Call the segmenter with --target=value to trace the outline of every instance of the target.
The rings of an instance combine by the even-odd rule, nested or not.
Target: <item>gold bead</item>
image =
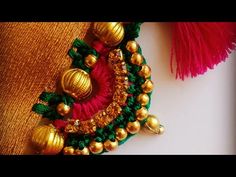
[[[153,87],[153,82],[151,80],[147,79],[142,85],[143,86],[141,86],[144,93],[148,93],[152,92],[154,85]]]
[[[104,148],[108,151],[112,151],[118,147],[118,142],[115,138],[115,141],[107,140],[104,142]]]
[[[82,150],[78,149],[76,149],[74,153],[77,155],[89,155],[90,153],[88,148],[86,147],[85,146]]]
[[[67,115],[70,111],[70,106],[67,105],[62,102],[63,103],[58,104],[57,108],[57,112],[62,116],[63,116]]]
[[[131,59],[131,63],[139,66],[143,63],[143,56],[142,55],[138,53],[134,53],[133,55],[132,53]]]
[[[92,67],[96,64],[97,60],[97,57],[94,55],[90,54],[86,57],[85,58],[85,65],[90,68],[94,68]]]
[[[126,130],[122,128],[117,128],[116,131],[116,139],[118,139],[120,141],[124,140],[125,138],[126,140],[127,135],[128,135]]]
[[[138,94],[137,100],[142,106],[146,106],[149,102],[149,96],[147,94],[143,93],[139,95]]]
[[[90,77],[88,73],[83,70],[77,68],[75,69],[70,69],[64,72],[61,79],[61,84],[63,91],[76,99],[80,100],[85,98],[89,96],[92,91],[92,85]]]
[[[158,134],[161,135],[164,133],[165,129],[163,125],[160,125],[159,128]]]
[[[145,65],[142,65],[141,69],[138,73],[140,76],[146,79],[151,76],[151,69],[148,65],[144,64]]]
[[[71,146],[67,146],[69,147],[65,147],[63,150],[63,154],[66,155],[74,155],[74,151],[75,151],[73,147]]]
[[[144,107],[141,107],[140,109],[136,111],[136,116],[139,121],[141,121],[147,118],[148,114],[148,110]]]
[[[134,134],[138,133],[140,129],[141,126],[140,125],[139,121],[135,121],[133,122],[129,122],[126,127],[126,129],[129,133]]]
[[[138,51],[139,46],[136,41],[128,41],[126,47],[126,48],[129,52],[134,53]]]
[[[98,154],[102,152],[103,150],[103,143],[94,141],[92,141],[89,146],[89,150],[94,154]]]
[[[150,131],[154,133],[158,134],[160,126],[160,124],[159,120],[157,120],[155,116],[151,115],[149,115],[145,123],[146,128]]]
[[[58,154],[62,149],[64,145],[64,137],[60,134],[57,131],[51,124],[49,125],[44,125],[36,127],[33,131],[31,141],[32,143],[36,148],[38,150],[42,153],[40,154],[51,155]]]
[[[93,31],[94,35],[100,39],[103,42],[109,46],[115,46],[117,45],[123,40],[124,36],[124,28],[122,24],[123,23],[117,22],[95,22],[93,25]]]

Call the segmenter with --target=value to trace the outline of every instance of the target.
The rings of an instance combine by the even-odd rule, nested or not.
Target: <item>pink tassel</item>
[[[231,50],[235,49],[236,35],[236,23],[222,22],[177,22],[172,24],[172,32],[173,36],[171,54],[171,71],[173,74],[173,61],[175,58],[176,64],[176,78],[179,78],[183,80],[191,74],[191,77],[195,77],[200,74],[204,74],[208,69],[213,69],[215,65],[226,59]]]

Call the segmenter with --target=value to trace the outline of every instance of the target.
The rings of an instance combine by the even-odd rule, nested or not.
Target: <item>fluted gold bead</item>
[[[149,115],[145,123],[145,126],[150,132],[158,134],[159,132],[160,127],[160,123],[158,119],[153,115]]]
[[[136,53],[138,50],[139,46],[136,41],[128,41],[126,47],[127,50],[132,53]]]
[[[76,154],[74,155],[89,155],[90,153],[88,148],[86,147],[85,146],[82,150],[78,149],[76,149],[74,153]]]
[[[109,46],[115,46],[117,45],[123,40],[124,36],[124,28],[122,24],[123,23],[117,22],[94,22],[93,27],[93,31],[94,35],[100,39],[103,42]]]
[[[128,122],[127,127],[126,125],[126,129],[129,133],[134,134],[138,133],[140,129],[141,125],[140,125],[139,121],[135,120],[137,121],[132,122]]]
[[[32,143],[38,151],[40,151],[41,154],[48,155],[54,155],[60,153],[60,152],[63,148],[64,144],[64,137],[59,133],[58,132],[53,125],[49,124],[51,125],[42,125],[37,127],[33,130],[32,135],[31,141]]]
[[[89,54],[89,55],[85,57],[85,61],[84,61],[86,66],[90,68],[93,68],[97,61],[97,57],[95,55],[91,54]]]
[[[151,69],[148,65],[144,64],[145,65],[142,65],[141,69],[138,73],[140,76],[146,79],[150,77],[151,75]]]
[[[140,108],[140,109],[136,111],[136,116],[137,120],[141,121],[147,118],[148,114],[148,112],[147,108],[143,107]]]
[[[75,68],[74,69],[70,69],[64,72],[61,79],[61,84],[63,91],[76,99],[80,100],[85,98],[89,96],[91,94],[92,90],[92,85],[90,77],[88,73],[81,69]]]
[[[153,91],[154,85],[153,87],[153,82],[151,80],[147,79],[141,86],[142,89],[144,93],[149,93]]]
[[[98,154],[102,152],[103,150],[103,143],[94,141],[92,141],[89,146],[89,150],[94,154]]]
[[[131,60],[130,58],[131,63],[136,65],[141,66],[141,64],[142,64],[144,60],[142,55],[138,53],[134,53],[133,55],[132,53]]]
[[[62,116],[63,116],[67,115],[70,111],[70,106],[67,105],[62,102],[63,103],[58,104],[57,108],[57,112]]]
[[[74,155],[74,148],[71,146],[67,146],[69,147],[65,147],[63,150],[64,155]]]
[[[117,128],[116,131],[116,139],[120,141],[124,140],[124,138],[125,140],[128,134],[127,131],[123,128]]]
[[[115,139],[114,141],[108,140],[107,139],[104,143],[104,147],[107,151],[111,151],[115,150],[118,146],[118,141]]]
[[[146,106],[149,102],[149,96],[147,94],[143,93],[141,94],[139,94],[137,98],[137,100],[142,106]]]

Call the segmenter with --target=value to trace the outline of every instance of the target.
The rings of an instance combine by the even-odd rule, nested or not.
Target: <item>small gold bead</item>
[[[102,152],[103,150],[103,143],[94,141],[92,141],[89,146],[89,150],[94,154],[98,154]]]
[[[138,51],[139,46],[136,41],[128,41],[126,47],[126,48],[129,52],[134,53]]]
[[[143,63],[143,56],[142,55],[138,53],[134,53],[133,55],[132,53],[131,59],[131,63],[139,66]]]
[[[118,139],[120,141],[124,140],[125,138],[126,140],[127,135],[128,135],[126,130],[122,128],[117,128],[116,131],[116,139]]]
[[[139,95],[138,94],[137,100],[142,106],[146,106],[149,102],[149,96],[147,94],[143,93]]]
[[[139,121],[135,121],[133,122],[129,122],[126,127],[126,129],[129,133],[134,134],[138,133],[140,129],[141,125],[140,125]]]
[[[149,93],[153,91],[153,86],[154,88],[153,83],[151,80],[147,79],[142,85],[143,86],[141,86],[144,93]]]
[[[118,147],[118,142],[115,138],[115,141],[107,140],[104,142],[104,148],[108,151],[112,151]]]
[[[69,147],[65,147],[63,150],[64,155],[73,155],[74,153],[74,148],[71,146],[67,146]]]
[[[70,106],[67,105],[62,102],[63,103],[58,104],[57,108],[57,112],[62,116],[63,116],[67,115],[70,111]]]
[[[136,116],[139,121],[141,121],[147,118],[148,114],[148,110],[144,107],[141,107],[140,109],[136,111]]]
[[[160,125],[159,128],[158,134],[161,135],[164,133],[165,129],[163,125]]]
[[[96,64],[97,60],[97,57],[95,55],[91,54],[89,54],[86,58],[85,56],[85,61],[84,61],[86,66],[90,68],[94,68],[92,67]]]
[[[82,150],[78,149],[75,150],[75,154],[78,155],[89,155],[89,149],[86,147],[85,146]]]
[[[142,65],[141,69],[138,73],[140,76],[146,79],[151,76],[151,69],[148,65],[144,64],[145,65]]]
[[[159,133],[160,125],[160,123],[158,119],[156,119],[156,117],[152,115],[149,115],[145,123],[146,128],[150,131],[157,134]]]

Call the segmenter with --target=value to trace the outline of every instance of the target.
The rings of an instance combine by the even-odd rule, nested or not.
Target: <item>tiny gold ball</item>
[[[133,55],[132,53],[131,59],[131,63],[136,65],[141,66],[141,65],[143,62],[143,56],[142,55],[138,53],[134,53]]]
[[[161,135],[165,132],[165,129],[163,125],[161,125],[159,126],[159,130],[158,134]]]
[[[147,119],[148,114],[148,110],[146,109],[148,108],[142,107],[140,109],[136,111],[136,116],[139,121],[141,121],[145,119],[146,117]]]
[[[67,146],[69,147],[65,147],[63,150],[64,155],[73,155],[74,153],[74,148],[71,146]]]
[[[103,150],[103,143],[94,141],[92,141],[89,146],[89,150],[94,154],[98,154],[102,152]]]
[[[156,117],[152,115],[149,115],[145,123],[145,125],[150,131],[154,133],[158,133],[159,131],[160,123],[158,119],[156,119]]]
[[[94,68],[92,67],[96,64],[97,60],[97,57],[95,55],[91,54],[89,54],[89,55],[85,57],[85,61],[84,61],[86,66],[90,68]]]
[[[121,128],[117,128],[116,131],[116,139],[118,139],[120,141],[124,140],[125,138],[126,140],[127,135],[127,131],[125,129]]]
[[[148,65],[144,64],[145,65],[142,65],[141,69],[138,73],[140,76],[146,79],[151,76],[151,69]]]
[[[118,142],[115,138],[115,141],[107,140],[104,142],[104,148],[108,151],[112,151],[118,147]]]
[[[149,102],[149,96],[147,94],[143,93],[139,95],[138,94],[137,100],[142,106],[146,106]]]
[[[126,48],[129,52],[134,53],[138,51],[139,46],[136,41],[128,41],[126,47]]]
[[[67,115],[70,111],[70,106],[67,105],[62,102],[63,103],[58,104],[57,108],[57,112],[62,116],[63,116]]]
[[[126,127],[126,129],[129,133],[134,134],[138,133],[140,129],[141,125],[140,125],[139,121],[135,120],[137,121],[131,122],[129,122]]]
[[[144,93],[149,93],[153,91],[153,86],[154,88],[153,83],[151,80],[147,79],[142,85],[143,86],[141,86]]]
[[[85,146],[82,150],[78,149],[76,149],[74,153],[77,155],[89,155],[89,149],[86,147]]]

